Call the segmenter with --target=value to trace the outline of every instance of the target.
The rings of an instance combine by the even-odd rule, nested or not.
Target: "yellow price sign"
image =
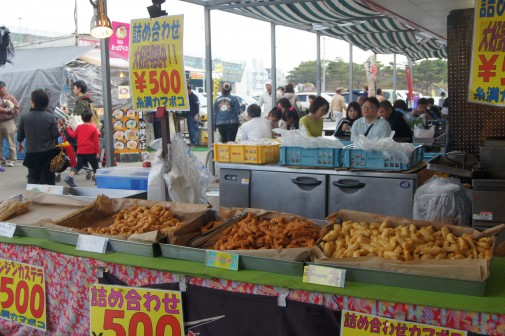
[[[467,332],[442,327],[423,324],[414,322],[397,320],[389,318],[381,317],[344,310],[342,311],[341,336],[355,336],[402,335],[406,336],[410,335],[421,336],[466,336]]]
[[[113,336],[140,335],[150,336],[161,335],[184,336],[182,302],[181,292],[144,288],[126,287],[94,284],[90,288],[90,335]]]
[[[505,106],[505,78],[503,70],[505,67],[505,53],[503,52],[502,31],[503,22],[505,18],[505,6],[499,1],[475,0],[475,8],[472,55],[468,102],[499,106]]]
[[[1,308],[0,317],[4,319],[36,329],[46,331],[46,294],[44,268],[7,260],[0,259],[0,306]]]
[[[166,16],[153,19],[140,19],[132,20],[131,24],[129,66],[131,77],[131,88],[134,110],[154,110],[158,107],[165,107],[170,110],[177,111],[184,111],[189,110],[189,103],[184,66],[183,47],[183,14],[174,16]]]

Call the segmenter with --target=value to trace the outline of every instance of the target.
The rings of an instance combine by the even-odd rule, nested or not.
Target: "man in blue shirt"
[[[194,147],[197,146],[198,140],[197,142],[199,123],[199,110],[200,104],[199,99],[197,95],[193,93],[190,84],[187,86],[189,102],[190,111],[186,113],[188,130],[190,141],[190,147]]]

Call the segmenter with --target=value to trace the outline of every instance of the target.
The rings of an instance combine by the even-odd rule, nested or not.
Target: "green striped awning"
[[[417,60],[425,58],[447,58],[446,41],[432,36],[428,33],[413,28],[395,18],[388,17],[381,13],[371,9],[361,3],[351,0],[324,0],[314,1],[292,0],[252,0],[232,1],[210,0],[186,0],[208,7],[273,23],[279,25],[310,31],[326,36],[344,40],[364,50],[370,50],[376,53],[394,53],[406,55],[413,60]]]

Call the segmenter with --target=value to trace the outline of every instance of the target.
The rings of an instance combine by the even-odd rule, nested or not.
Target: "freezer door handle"
[[[313,177],[298,177],[293,179],[292,178],[292,182],[300,186],[312,186],[314,187],[319,185],[323,182]]]
[[[358,180],[348,179],[339,179],[341,180],[334,181],[333,184],[334,185],[341,188],[347,188],[358,189],[363,188],[366,184],[362,182],[356,181]]]

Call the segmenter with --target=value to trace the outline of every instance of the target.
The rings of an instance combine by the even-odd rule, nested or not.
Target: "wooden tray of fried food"
[[[27,212],[30,204],[31,204],[31,200],[21,200],[17,198],[13,198],[5,201],[0,204],[0,221],[4,221],[10,218]]]

